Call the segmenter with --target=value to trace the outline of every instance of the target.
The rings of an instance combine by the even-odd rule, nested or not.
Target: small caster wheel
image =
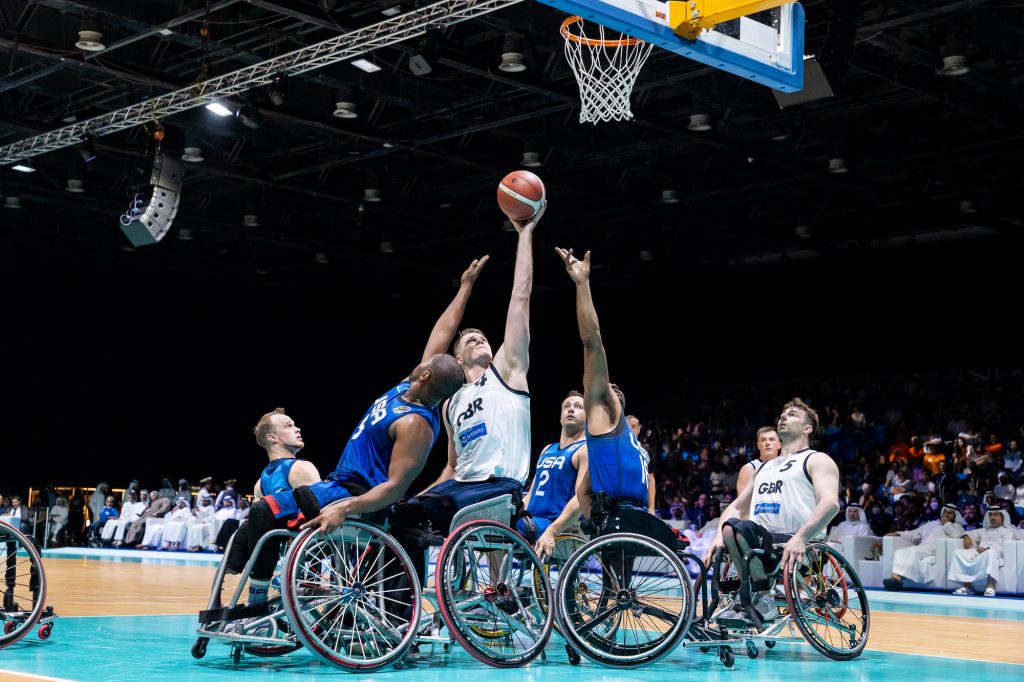
[[[710,651],[710,647],[704,646],[700,646],[698,650],[702,653],[707,653]]]
[[[753,642],[749,641],[746,644],[746,650],[748,657],[752,659],[756,659],[759,654],[758,650],[756,646]]]
[[[397,670],[401,670],[405,668],[406,664],[404,660],[399,660],[393,664],[394,669]]]
[[[37,632],[39,639],[46,641],[50,637],[52,630],[53,625],[48,623],[40,626]]]
[[[576,666],[580,664],[581,660],[580,654],[574,649],[570,646],[566,644],[565,648],[568,658],[571,665]]]
[[[735,661],[735,657],[731,647],[726,646],[719,649],[719,655],[720,661],[724,664],[726,668],[733,668]]]
[[[7,621],[4,625],[4,634],[11,634],[17,629],[17,625],[15,621]]]
[[[233,663],[237,665],[240,662],[242,654],[242,646],[233,646],[232,648],[231,655]]]
[[[208,639],[204,637],[201,637],[196,640],[191,649],[191,654],[193,658],[200,659],[204,657],[206,653],[208,643]]]
[[[541,661],[546,661],[546,652],[542,650],[540,656]]]
[[[765,642],[765,646],[770,649],[772,649],[776,646],[776,642],[772,640],[766,640]]]

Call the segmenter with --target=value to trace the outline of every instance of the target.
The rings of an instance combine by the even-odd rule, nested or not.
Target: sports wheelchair
[[[225,580],[233,536],[214,578],[208,608],[199,614],[200,628],[191,655],[202,659],[212,638],[230,644],[233,661],[238,664],[243,652],[258,656],[276,656],[290,653],[304,646],[323,661],[348,670],[369,671],[392,665],[400,669],[413,646],[440,644],[446,653],[456,640],[475,658],[496,667],[518,667],[543,654],[554,617],[539,605],[551,601],[550,583],[535,586],[530,578],[542,566],[527,542],[508,526],[514,506],[508,495],[467,506],[456,515],[449,538],[440,546],[434,588],[423,592],[412,561],[399,543],[381,527],[352,517],[328,536],[314,531],[271,530],[260,538],[233,588]],[[265,604],[246,606],[243,590],[261,549],[275,537],[288,542],[271,584],[272,590]],[[433,607],[431,613],[423,610],[423,598]]]
[[[780,565],[784,546],[780,544],[749,548],[742,560],[748,563],[759,556],[768,570],[764,581],[743,580],[731,564],[728,553],[722,548],[716,553],[711,563],[710,603],[706,604],[702,615],[693,625],[688,638],[704,652],[716,647],[720,659],[727,668],[734,665],[733,645],[744,646],[749,658],[757,658],[759,641],[770,649],[780,642],[796,643],[805,641],[821,654],[833,660],[852,660],[862,653],[870,631],[870,608],[862,583],[850,564],[836,549],[823,542],[811,542],[806,545],[803,561],[791,563],[787,571]],[[753,590],[766,590],[779,614],[767,621],[753,606],[751,596]],[[720,616],[731,605],[736,603],[748,617],[739,621]]]
[[[37,636],[43,640],[48,639],[52,632],[55,615],[52,607],[45,606],[47,585],[44,567],[34,541],[18,529],[0,520],[0,553],[3,563],[3,595],[0,610],[0,649],[8,646],[22,639],[38,624]]]

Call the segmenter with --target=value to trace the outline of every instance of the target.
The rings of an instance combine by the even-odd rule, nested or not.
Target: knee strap
[[[314,519],[320,515],[321,510],[319,501],[308,485],[303,485],[292,490],[293,497],[304,517],[308,520]]]
[[[520,517],[520,519],[523,523],[526,534],[526,539],[530,542],[536,542],[538,538],[538,529],[536,523],[528,512],[524,511]]]

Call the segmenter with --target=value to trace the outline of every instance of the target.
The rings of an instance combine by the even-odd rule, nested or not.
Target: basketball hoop
[[[652,50],[651,44],[596,24],[597,37],[587,36],[583,17],[570,15],[561,25],[561,33],[565,39],[565,53],[579,84],[581,100],[580,123],[628,120],[633,118],[630,106],[630,97],[636,78]],[[619,34],[617,38],[610,37],[606,32]]]

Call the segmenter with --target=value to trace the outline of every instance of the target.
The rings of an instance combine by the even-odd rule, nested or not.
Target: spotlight
[[[382,69],[371,61],[364,58],[359,58],[354,60],[350,63],[354,66],[367,73],[372,73],[380,71]]]
[[[251,100],[243,108],[239,110],[236,116],[243,125],[251,129],[256,130],[260,128],[263,121],[263,117],[256,105]]]
[[[713,128],[710,122],[710,117],[706,114],[691,114],[689,117],[688,130],[696,132],[704,132],[709,131]]]
[[[416,51],[409,59],[409,71],[415,75],[422,76],[430,74],[436,66],[441,53],[444,48],[444,36],[441,29],[429,29]]]
[[[85,140],[78,146],[78,152],[84,163],[90,163],[96,159],[97,157],[94,146],[94,139],[92,135],[87,135]]]
[[[24,173],[33,173],[36,169],[32,165],[31,160],[27,159],[26,160],[17,162],[12,166],[12,169]]]
[[[219,102],[215,101],[208,104],[206,108],[217,115],[223,117],[232,116],[233,112],[227,107]]]
[[[153,187],[153,192],[147,205],[137,198],[132,203],[129,209],[120,219],[121,228],[134,247],[154,244],[162,240],[168,231],[177,213],[182,185],[184,167],[180,161],[157,154],[154,160],[150,183]]]
[[[251,213],[247,213],[243,215],[243,220],[242,225],[248,227],[259,227],[260,225],[258,215],[253,212]]]
[[[844,174],[848,172],[844,158],[833,158],[828,161],[828,167],[827,172],[831,174]]]
[[[664,204],[675,204],[679,203],[678,194],[676,190],[672,189],[665,189],[662,191],[661,202]]]
[[[80,27],[81,29],[78,33],[79,39],[75,44],[76,47],[84,51],[94,52],[103,51],[106,47],[103,42],[103,35],[100,31],[100,27],[97,17],[88,15],[82,19]]]
[[[794,237],[802,239],[806,239],[811,237],[810,231],[808,227],[803,225],[797,225],[794,229]]]
[[[358,113],[356,104],[354,102],[344,101],[338,101],[336,104],[336,108],[333,114],[336,117],[344,119],[354,119],[358,118]]]
[[[540,154],[532,151],[524,151],[522,157],[521,162],[521,166],[529,168],[541,167],[543,164],[540,158]]]
[[[69,177],[67,181],[65,190],[70,193],[75,193],[77,194],[86,192],[84,191],[84,181],[78,178]]]
[[[382,201],[379,189],[368,187],[364,189],[363,201],[371,203],[378,203]]]
[[[970,68],[967,64],[966,56],[962,55],[950,55],[942,58],[942,67],[937,71],[941,75],[951,77],[961,76],[970,72]]]
[[[274,105],[279,106],[284,103],[286,95],[286,89],[287,79],[285,74],[277,74],[274,78],[268,88],[268,94],[269,98]]]
[[[20,202],[20,197],[13,195],[7,195],[4,199],[4,208],[9,209],[20,209],[22,206]]]
[[[193,163],[200,163],[204,161],[203,150],[199,147],[190,146],[183,149],[183,153],[181,159],[186,162]]]
[[[517,73],[525,71],[527,67],[524,61],[524,42],[522,37],[512,33],[506,33],[503,43],[501,55],[501,61],[498,67],[500,71],[508,73]]]
[[[382,241],[379,247],[381,253],[390,254],[394,253],[394,246],[392,242]]]
[[[959,210],[961,214],[972,214],[976,212],[976,207],[974,201],[970,200],[959,200]]]

